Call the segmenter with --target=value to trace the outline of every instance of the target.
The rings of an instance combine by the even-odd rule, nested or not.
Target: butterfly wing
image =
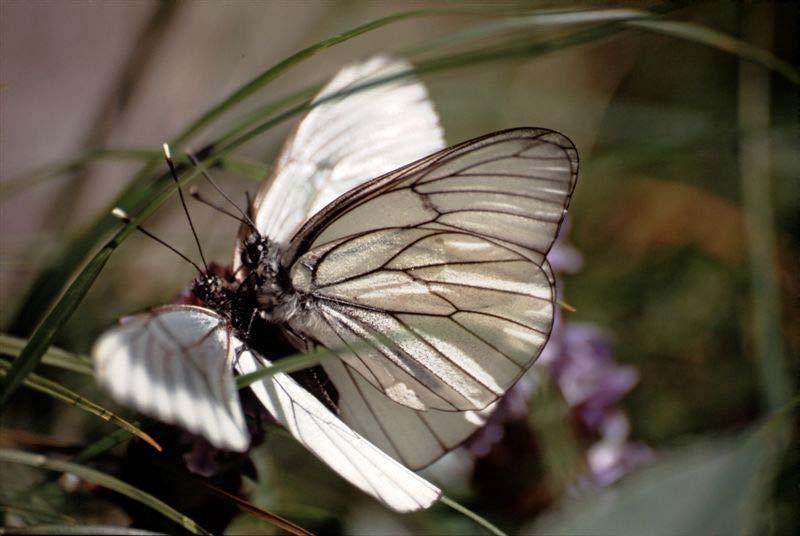
[[[350,368],[337,360],[329,360],[325,366],[325,371],[337,389],[338,395],[337,404],[340,418],[352,428],[394,458],[413,470],[422,469],[462,443],[477,429],[484,425],[488,416],[494,410],[496,403],[480,411],[450,412],[433,410],[418,411],[391,400]]]
[[[216,447],[242,452],[249,447],[249,435],[244,420],[232,372],[236,340],[226,319],[207,309],[191,306],[167,306],[126,319],[118,326],[107,331],[98,339],[92,351],[97,379],[110,393],[115,400],[168,423],[176,424],[205,437]]]
[[[258,230],[275,242],[285,244],[309,217],[341,194],[364,182],[445,147],[439,122],[424,85],[411,75],[412,67],[407,61],[383,55],[343,68],[314,98],[318,105],[310,111],[287,142],[278,160],[274,180],[266,182],[256,197],[254,219]],[[334,94],[402,73],[409,73],[408,76],[335,98]]]
[[[564,135],[545,129],[522,128],[495,133],[449,148],[360,186],[316,214],[294,237],[283,259],[294,286],[312,305],[289,321],[289,329],[325,347],[338,350],[343,365],[397,403],[421,411],[433,410],[450,411],[482,410],[499,398],[530,366],[546,343],[552,326],[555,300],[552,273],[545,258],[555,238],[577,180],[578,157],[573,144]]]
[[[348,481],[398,512],[416,511],[427,508],[441,496],[440,490],[399,463],[351,429],[338,418],[322,403],[286,374],[278,373],[252,385],[253,391],[268,411],[302,444]],[[245,349],[240,355],[235,366],[242,375],[271,364],[267,360]]]

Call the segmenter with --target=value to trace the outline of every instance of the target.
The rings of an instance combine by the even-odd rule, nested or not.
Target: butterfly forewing
[[[291,264],[291,278],[296,289],[310,298],[309,311],[290,320],[290,328],[329,348],[350,348],[340,354],[343,364],[394,401],[417,410],[463,411],[484,409],[506,391],[537,357],[551,332],[554,304],[553,278],[545,259],[567,207],[577,176],[577,153],[568,138],[545,129],[517,129],[489,135],[438,153],[368,183],[337,200],[311,219],[293,239],[284,261]]]
[[[249,435],[245,425],[231,368],[234,358],[234,338],[227,320],[210,310],[191,306],[167,306],[126,319],[120,325],[105,332],[96,343],[92,351],[98,381],[105,386],[116,400],[168,423],[178,424],[193,432],[205,436],[215,447],[238,451],[245,451],[249,444]]]
[[[285,146],[278,161],[274,180],[266,181],[256,200],[255,224],[260,233],[278,243],[287,243],[289,239],[310,216],[342,194],[367,181],[445,147],[439,122],[424,85],[411,74],[413,68],[407,61],[387,56],[377,56],[365,61],[342,69],[314,99],[318,105],[309,112]],[[348,94],[353,88],[365,88]],[[404,74],[400,79],[388,80]]]

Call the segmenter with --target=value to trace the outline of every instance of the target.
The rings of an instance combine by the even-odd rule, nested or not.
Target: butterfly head
[[[250,270],[256,270],[266,258],[271,249],[272,244],[268,238],[257,232],[253,230],[242,242],[240,256],[241,264]]]
[[[195,278],[192,287],[192,291],[203,303],[208,308],[218,311],[222,310],[226,304],[230,302],[230,294],[229,287],[221,276],[209,273],[202,273]]]

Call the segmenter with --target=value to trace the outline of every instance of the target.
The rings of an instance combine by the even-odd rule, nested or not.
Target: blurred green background
[[[437,7],[474,13],[428,13],[389,24],[319,52],[234,106],[228,115],[197,133],[182,148],[200,149],[268,103],[323,82],[344,64],[385,50],[411,55],[413,62],[431,68],[422,74],[451,143],[514,126],[543,126],[568,134],[581,152],[581,171],[570,211],[570,241],[584,255],[583,269],[558,279],[566,301],[577,309],[567,320],[592,323],[614,335],[616,361],[638,369],[639,383],[620,403],[630,419],[631,437],[651,447],[655,458],[608,488],[579,493],[564,485],[549,486],[542,507],[515,513],[486,498],[470,462],[434,472],[437,483],[465,504],[509,532],[612,533],[792,533],[800,519],[800,450],[791,435],[798,421],[787,405],[796,394],[798,345],[800,150],[797,3],[705,2],[690,5],[533,3],[498,6],[443,3]],[[66,3],[6,2],[0,3],[0,108],[0,324],[15,335],[28,337],[67,280],[41,271],[75,252],[75,239],[107,209],[144,163],[139,153],[88,160],[84,151],[101,147],[153,151],[253,77],[298,50],[383,16],[431,6],[412,2]],[[272,433],[252,458],[258,478],[247,483],[253,502],[319,533],[473,533],[482,529],[442,506],[414,516],[395,516],[358,494],[280,434]],[[118,248],[70,320],[58,330],[54,344],[71,351],[86,353],[97,335],[122,315],[170,301],[194,274],[165,249],[134,235]],[[2,415],[2,446],[57,455],[70,453],[111,431],[111,426],[38,393],[20,389]],[[236,147],[235,155],[255,169],[249,174],[229,166],[214,175],[237,200],[252,191],[298,117],[294,117]],[[87,490],[60,494],[50,489],[47,506],[77,522],[127,525],[133,507],[113,495]],[[194,211],[208,256],[224,263],[232,255],[235,225],[198,206]],[[147,220],[147,228],[184,251],[192,251],[191,236],[173,198]],[[2,463],[0,501],[10,509],[44,473]],[[607,20],[652,6],[666,10],[665,18],[683,23],[684,38],[666,34],[668,27],[648,28]],[[127,416],[82,376],[40,367],[38,371]],[[535,451],[531,477],[550,483],[570,449],[544,457]],[[564,18],[520,19],[555,7],[603,20],[563,25]],[[120,476],[129,452],[120,447],[93,465]],[[241,514],[230,528],[260,532],[277,529]],[[90,233],[92,253],[110,236],[110,228]],[[54,287],[38,298],[29,288],[49,278]],[[50,165],[74,159],[77,165],[53,174]],[[497,56],[477,64],[482,54],[496,50]],[[543,400],[533,396],[531,416]],[[149,528],[176,530],[156,521]]]

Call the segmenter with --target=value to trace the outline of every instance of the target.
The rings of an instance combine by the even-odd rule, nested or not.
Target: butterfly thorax
[[[278,260],[270,255],[259,268],[262,275],[259,279],[260,283],[256,290],[256,300],[260,315],[267,321],[273,323],[285,323],[298,311],[298,297],[292,286],[288,276],[288,271],[282,266]]]
[[[255,231],[249,234],[242,242],[240,257],[244,270],[243,279],[243,285],[252,289],[255,297],[255,306],[264,320],[271,323],[283,323],[293,316],[297,310],[297,298],[289,280],[288,271],[281,265],[281,258],[283,251],[279,244]]]

